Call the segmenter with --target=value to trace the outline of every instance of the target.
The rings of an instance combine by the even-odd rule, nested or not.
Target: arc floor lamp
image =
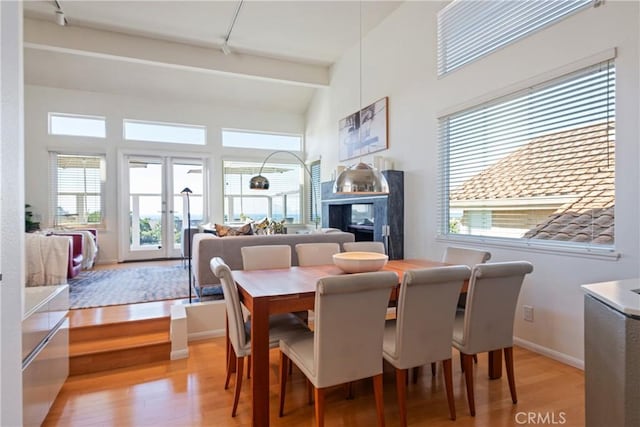
[[[270,186],[269,180],[264,176],[262,174],[266,162],[275,154],[288,154],[296,158],[303,167],[310,179],[312,190],[316,196],[314,199],[314,203],[311,204],[311,216],[314,220],[316,224],[316,228],[318,227],[317,218],[317,205],[316,207],[318,197],[320,196],[313,179],[311,172],[301,157],[292,152],[284,150],[277,150],[270,153],[264,160],[257,175],[251,178],[249,184],[250,189],[259,190],[268,190]]]

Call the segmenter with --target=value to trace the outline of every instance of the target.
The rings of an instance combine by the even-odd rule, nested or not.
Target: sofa
[[[193,235],[193,246],[192,269],[196,287],[202,288],[220,283],[210,269],[210,260],[215,257],[221,257],[232,270],[239,270],[243,268],[241,249],[244,246],[273,245],[289,245],[292,249],[292,265],[298,265],[298,260],[294,245],[301,243],[313,243],[332,242],[342,244],[346,242],[354,242],[354,234],[340,231],[332,231],[324,233],[294,234],[255,235],[219,237],[209,233],[198,233]]]

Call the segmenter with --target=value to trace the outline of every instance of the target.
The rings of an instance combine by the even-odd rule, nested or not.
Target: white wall
[[[68,150],[73,152],[106,153],[107,160],[106,211],[106,230],[99,230],[99,244],[100,248],[98,262],[103,263],[115,262],[118,258],[118,240],[117,207],[119,202],[117,160],[118,150],[139,150],[144,153],[154,152],[160,154],[167,152],[197,154],[210,157],[210,220],[222,222],[222,158],[233,155],[234,150],[223,150],[221,143],[221,128],[230,128],[302,134],[304,130],[304,118],[301,114],[233,108],[223,105],[174,103],[161,99],[143,99],[92,92],[77,91],[29,85],[25,87],[25,118],[27,125],[25,133],[26,157],[26,202],[32,205],[34,214],[40,215],[44,226],[50,224],[48,216],[49,209],[48,154],[49,149]],[[207,127],[207,146],[200,147],[177,144],[165,144],[123,141],[122,122],[123,118],[203,125]],[[104,139],[48,135],[48,112],[72,113],[105,116],[107,120],[107,137]],[[269,151],[253,150],[254,161],[262,161]]]
[[[489,247],[493,261],[524,259],[533,262],[535,269],[525,282],[516,316],[516,334],[519,341],[580,367],[583,359],[583,299],[579,284],[638,276],[640,249],[638,174],[639,146],[639,34],[640,10],[638,2],[607,1],[602,7],[588,9],[460,69],[441,79],[436,77],[436,13],[446,3],[424,2],[407,2],[366,36],[363,45],[363,106],[383,96],[389,96],[389,150],[380,154],[394,159],[396,168],[405,171],[405,256],[439,258],[446,242],[436,240],[437,175],[437,116],[443,111],[581,60],[610,48],[617,48],[616,197],[616,249],[621,255],[619,260],[535,252],[502,247]],[[357,95],[352,92],[358,85],[358,45],[334,65],[330,88],[317,92],[307,115],[307,149],[310,154],[323,156],[322,179],[328,180],[337,162],[337,136],[338,120],[358,109]],[[521,307],[524,303],[535,307],[535,323],[523,323]]]
[[[21,325],[23,309],[23,284],[25,279],[24,262],[24,193],[21,178],[24,170],[23,131],[23,67],[22,44],[22,2],[0,2],[0,196],[0,270],[2,277],[0,288],[0,381],[0,426],[18,426],[22,424]]]

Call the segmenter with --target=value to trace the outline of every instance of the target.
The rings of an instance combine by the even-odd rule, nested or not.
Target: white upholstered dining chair
[[[340,247],[338,243],[301,243],[295,245],[295,248],[298,259],[298,264],[301,266],[309,266],[333,264],[333,255],[340,252]]]
[[[398,282],[398,276],[392,272],[373,272],[356,274],[325,277],[319,280],[316,287],[315,306],[316,315],[314,332],[309,332],[284,338],[280,342],[281,357],[280,368],[280,406],[279,415],[283,415],[287,376],[287,363],[289,359],[297,365],[313,385],[315,397],[316,426],[324,426],[324,392],[326,388],[366,378],[373,377],[378,424],[384,426],[384,416],[382,390],[382,347],[386,310],[391,290]]]
[[[241,254],[243,261],[243,270],[259,270],[272,269],[291,268],[291,247],[288,245],[259,245],[257,246],[246,246],[241,248]],[[307,324],[309,317],[308,311],[300,311],[294,313],[298,318]],[[250,378],[250,368],[247,372],[247,377]]]
[[[451,419],[456,419],[452,380],[451,345],[457,301],[464,282],[469,278],[471,271],[469,267],[460,265],[405,271],[399,293],[396,319],[387,321],[384,335],[383,358],[396,368],[396,383],[401,426],[407,426],[406,393],[408,369],[439,361],[443,361],[445,384]]]
[[[233,418],[236,414],[242,383],[243,370],[245,357],[250,356],[251,351],[250,330],[250,321],[245,321],[241,307],[238,291],[230,269],[221,258],[217,257],[210,260],[210,267],[216,277],[220,279],[223,291],[228,323],[228,339],[237,358],[236,369],[236,378],[232,411]],[[269,316],[269,344],[271,349],[278,346],[279,340],[292,334],[304,332],[308,330],[297,316],[288,313]],[[233,361],[231,351],[228,351],[225,386],[227,390],[231,375],[231,365]]]
[[[475,416],[475,409],[472,356],[478,353],[499,350],[503,350],[510,391],[513,403],[517,403],[517,399],[513,363],[513,326],[517,301],[525,275],[533,270],[532,264],[524,261],[515,261],[486,264],[478,264],[473,268],[468,290],[465,310],[457,312],[453,335],[453,346],[460,351],[465,377],[468,403],[471,415]]]
[[[458,265],[466,265],[472,268],[476,265],[484,263],[491,258],[490,252],[482,250],[458,247],[446,247],[443,255],[442,262]]]
[[[363,252],[372,252],[376,253],[385,254],[385,247],[382,242],[372,241],[360,241],[356,242],[347,242],[343,243],[343,248],[345,252],[352,252],[356,251]]]
[[[291,247],[288,245],[260,245],[258,246],[245,246],[241,248],[241,254],[243,262],[243,270],[257,270],[268,269],[287,268],[291,267]]]

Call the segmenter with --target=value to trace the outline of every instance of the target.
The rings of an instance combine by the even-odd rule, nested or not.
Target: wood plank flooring
[[[189,359],[149,363],[133,367],[70,377],[55,401],[43,426],[158,426],[249,426],[251,421],[250,400],[250,380],[244,380],[237,417],[230,418],[233,382],[229,390],[224,390],[224,337],[189,343]],[[476,417],[469,416],[464,386],[457,355],[454,350],[454,387],[457,421],[448,419],[448,410],[441,367],[433,378],[429,368],[423,369],[417,384],[409,384],[407,392],[408,425],[412,426],[455,427],[515,426],[525,424],[530,413],[545,420],[537,425],[584,426],[584,375],[581,371],[518,347],[514,351],[516,381],[519,403],[512,405],[506,378],[491,381],[487,377],[487,357],[481,354],[475,367]],[[329,391],[326,397],[326,423],[327,427],[340,426],[367,427],[376,423],[372,384],[366,381],[356,383],[354,400],[344,400],[344,388],[338,387]],[[271,350],[271,426],[314,426],[313,405],[308,406],[305,379],[296,369],[289,380],[284,418],[277,417],[278,393],[278,350]],[[150,318],[166,315],[175,300],[71,311],[70,324],[77,326]],[[398,426],[394,370],[385,365],[384,384],[385,415],[387,426]],[[117,268],[128,268],[133,265],[121,264]]]
[[[190,358],[181,360],[160,362],[70,378],[61,391],[43,425],[47,426],[246,426],[250,425],[250,380],[244,380],[237,418],[230,418],[233,390],[224,390],[224,338],[190,343]],[[454,387],[457,415],[456,422],[449,419],[441,366],[433,378],[429,368],[423,369],[417,385],[409,384],[407,394],[408,422],[410,426],[515,426],[523,423],[528,413],[540,414],[565,426],[584,426],[584,377],[583,372],[521,348],[515,348],[514,355],[519,404],[511,404],[507,379],[488,380],[486,355],[480,355],[476,370],[476,418],[469,415],[457,354],[454,353]],[[344,400],[344,389],[339,387],[329,391],[326,398],[326,426],[375,426],[375,408],[371,382],[363,381],[356,384],[355,400]],[[306,386],[302,374],[295,369],[289,381],[284,418],[277,417],[278,382],[278,351],[271,350],[271,426],[314,426],[313,406],[306,403]],[[385,417],[388,426],[399,425],[393,369],[385,366],[384,383]]]

